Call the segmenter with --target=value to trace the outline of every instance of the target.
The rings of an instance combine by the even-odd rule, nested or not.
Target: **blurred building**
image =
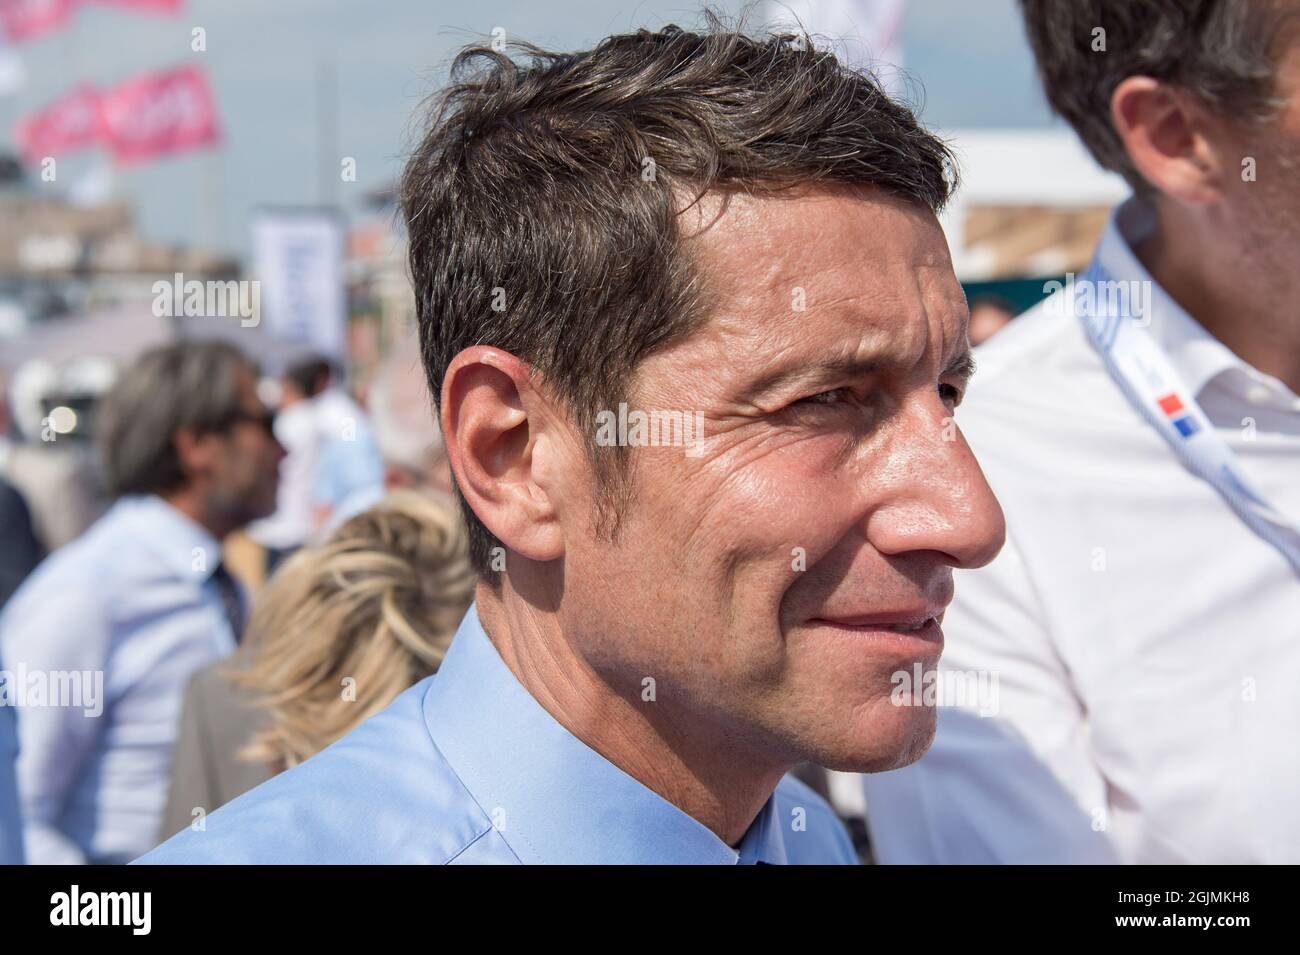
[[[233,258],[146,239],[137,231],[131,206],[124,201],[93,200],[74,191],[60,194],[28,179],[16,159],[0,155],[0,368],[0,472],[26,496],[41,542],[51,550],[72,539],[101,513],[106,504],[92,442],[97,399],[111,386],[121,367],[152,346],[185,337],[220,337],[233,341],[264,365],[281,360],[287,350],[235,319],[156,314],[154,283],[182,274],[186,280],[226,282],[240,277],[240,263]]]
[[[1122,178],[1099,167],[1071,130],[1064,128],[1005,130],[961,130],[943,134],[955,150],[961,174],[960,189],[941,220],[948,239],[956,272],[969,297],[986,293],[1000,294],[1025,309],[1044,297],[1043,284],[1068,272],[1080,273],[1087,267],[1112,207],[1128,196],[1129,188]]]
[[[21,168],[12,158],[0,157],[0,252],[0,340],[11,338],[41,322],[133,302],[150,302],[154,281],[177,272],[202,280],[236,278],[240,263],[230,258],[148,240],[136,231],[130,205],[121,201],[86,204],[67,196],[54,195],[25,181]]]
[[[350,319],[348,341],[351,378],[361,393],[373,376],[384,356],[415,327],[415,302],[407,265],[407,241],[392,188],[368,191],[361,214],[348,233],[346,270]]]

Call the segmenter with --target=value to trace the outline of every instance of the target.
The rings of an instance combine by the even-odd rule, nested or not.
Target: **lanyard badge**
[[[1127,310],[1108,308],[1101,295],[1082,296],[1083,290],[1110,287],[1102,284],[1111,281],[1098,262],[1094,262],[1076,286],[1059,294],[1075,296],[1067,305],[1082,322],[1089,339],[1100,355],[1107,370],[1128,401],[1164,439],[1186,469],[1215,488],[1231,508],[1252,531],[1279,550],[1300,575],[1300,529],[1259,494],[1243,474],[1233,452],[1215,430],[1140,317]]]

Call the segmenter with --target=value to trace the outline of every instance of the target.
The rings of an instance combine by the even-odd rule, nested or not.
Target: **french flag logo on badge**
[[[1157,404],[1183,438],[1189,438],[1199,430],[1199,426],[1186,411],[1185,407],[1176,394],[1170,393],[1158,399]]]

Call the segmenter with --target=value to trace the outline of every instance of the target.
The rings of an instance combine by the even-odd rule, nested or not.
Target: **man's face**
[[[690,243],[720,304],[702,329],[643,362],[627,400],[630,410],[702,412],[705,439],[694,456],[681,447],[630,447],[633,498],[622,508],[618,540],[566,534],[563,627],[596,670],[614,686],[645,700],[646,677],[654,680],[654,701],[640,704],[668,735],[722,730],[729,750],[790,763],[809,759],[834,768],[875,771],[906,764],[922,755],[934,735],[934,709],[891,703],[895,674],[934,668],[943,646],[939,620],[953,593],[952,568],[983,565],[997,553],[1005,536],[1002,513],[951,416],[966,385],[967,311],[938,223],[928,211],[875,193],[809,192],[798,198],[735,197],[720,216],[701,219]]]
[[[1014,316],[1005,309],[997,305],[986,303],[972,306],[970,311],[969,336],[972,345],[979,345],[991,338],[1008,324]]]
[[[1267,275],[1277,287],[1293,289],[1297,282],[1296,258],[1300,257],[1300,24],[1293,23],[1279,39],[1274,95],[1283,103],[1278,114],[1260,123],[1230,121],[1219,126],[1214,133],[1227,174],[1224,178],[1226,221],[1217,224],[1221,246],[1216,253],[1220,265],[1235,272],[1241,264],[1237,258],[1223,253],[1232,246],[1247,257],[1252,274]],[[1254,176],[1246,175],[1245,159],[1253,160]]]
[[[253,374],[245,369],[239,375],[240,417],[220,437],[224,453],[216,456],[209,501],[211,507],[233,526],[237,527],[272,513],[276,506],[279,462],[285,457],[285,451],[265,424],[267,409],[258,396]]]

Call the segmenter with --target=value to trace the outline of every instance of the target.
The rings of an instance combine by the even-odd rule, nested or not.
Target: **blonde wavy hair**
[[[476,577],[469,560],[467,535],[453,500],[439,501],[428,494],[406,490],[393,492],[379,504],[345,522],[324,544],[296,551],[274,575],[257,601],[243,642],[225,674],[268,718],[239,756],[281,769],[296,765],[332,743],[387,705],[404,690],[437,669],[473,596]]]

